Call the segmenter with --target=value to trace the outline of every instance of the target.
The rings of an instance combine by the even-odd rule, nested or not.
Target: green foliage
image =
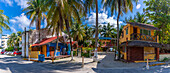
[[[19,44],[22,39],[21,35],[22,37],[22,34],[19,30],[16,35],[16,33],[12,33],[9,37],[8,42],[7,40],[7,45],[11,47],[11,46],[15,46],[19,47]]]
[[[13,51],[14,47],[9,47],[5,50],[8,51]]]
[[[0,49],[3,49],[1,46]]]
[[[138,11],[137,13],[134,17],[134,18],[131,17],[127,19],[126,17],[124,22],[134,22],[145,23],[149,24],[148,20],[150,19],[146,18],[146,16],[143,12],[143,14],[140,14]]]
[[[116,28],[115,30],[114,25],[110,25],[110,23],[108,23],[107,26],[105,25],[102,27],[101,32],[101,36],[106,37],[110,37],[115,38],[116,36]]]
[[[78,52],[74,51],[73,52],[73,56],[76,56],[76,53]]]
[[[10,30],[10,27],[6,24],[8,23],[9,25],[9,16],[8,18],[5,14],[4,16],[4,11],[2,10],[0,10],[0,34],[2,34],[3,30],[2,32],[2,28],[9,30]]]
[[[82,53],[80,54],[85,57],[90,57],[90,51],[93,51],[95,49],[93,48],[87,47],[85,48],[84,48]],[[92,55],[92,52],[91,53]]]
[[[70,33],[71,31],[71,35],[74,39],[75,40],[79,41],[83,40],[83,36],[86,36],[85,32],[84,25],[76,23],[77,24],[72,25],[71,29]]]
[[[167,44],[170,43],[170,20],[169,22],[170,18],[170,4],[168,0],[151,0],[147,1],[144,1],[145,5],[146,3],[147,8],[145,9],[144,10],[146,14],[147,18],[148,16],[149,18],[152,22],[154,26],[159,28],[161,31],[162,32],[158,32],[157,30],[156,34],[159,35],[160,39],[160,42],[163,43]]]
[[[166,57],[161,61],[164,62],[169,61],[170,59]]]

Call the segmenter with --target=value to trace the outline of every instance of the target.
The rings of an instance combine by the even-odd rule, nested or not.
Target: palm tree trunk
[[[98,39],[98,2],[99,1],[95,0],[96,4],[96,29],[95,42],[95,52],[93,61],[97,61],[97,49],[98,45],[97,47]]]
[[[70,27],[69,28],[69,23],[68,18],[65,18],[66,27],[69,37],[71,49],[71,61],[75,59],[73,59],[73,55],[72,42],[71,37],[69,29]],[[66,16],[65,15],[65,17],[66,17]]]
[[[119,0],[118,3],[118,10],[117,23],[117,45],[118,55],[118,59],[120,59],[120,55],[119,42],[119,23],[120,11],[120,6],[121,0]]]
[[[55,61],[53,61],[56,56],[58,48],[59,35],[59,21],[57,26],[58,28],[56,32],[57,36],[56,43],[56,47],[54,55],[52,59],[52,63]]]

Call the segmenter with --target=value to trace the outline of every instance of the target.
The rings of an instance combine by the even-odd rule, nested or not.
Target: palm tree
[[[95,48],[96,46],[95,50],[94,59],[92,60],[97,61],[97,51],[98,37],[98,0],[85,0],[84,3],[85,8],[86,12],[90,12],[91,8],[93,11],[95,7],[96,11],[96,27],[95,34],[96,32],[95,37]]]
[[[133,7],[132,1],[136,1],[136,2],[139,0],[102,0],[102,3],[104,3],[104,9],[105,7],[107,11],[107,8],[111,8],[111,15],[114,15],[114,11],[116,14],[116,11],[118,11],[117,20],[117,50],[119,51],[119,55],[118,55],[120,59],[120,55],[119,42],[119,21],[120,15],[123,15],[123,13],[127,13],[129,9],[132,13]]]
[[[10,47],[15,45],[16,44],[16,40],[15,42],[17,35],[14,33],[12,33],[9,37],[8,41],[7,42],[8,46],[10,46]]]
[[[47,17],[47,24],[48,22],[47,26],[51,26],[48,28],[51,28],[58,29],[53,31],[57,32],[57,37],[59,33],[59,31],[63,31],[65,29],[62,29],[66,27],[66,29],[68,33],[70,41],[70,44],[72,43],[71,38],[70,31],[70,27],[72,23],[72,18],[76,18],[78,21],[79,23],[80,21],[80,17],[79,15],[84,12],[82,11],[84,10],[82,5],[82,1],[80,0],[56,0],[58,1],[54,0],[47,0],[46,8],[47,7],[51,8],[50,9],[47,15],[48,19]],[[71,48],[72,59],[73,61],[73,54],[72,45],[71,44]],[[57,47],[56,49],[58,49],[58,44]],[[57,41],[58,43],[58,38]]]
[[[7,45],[11,47],[15,46],[19,47],[19,43],[22,39],[21,34],[22,34],[19,30],[16,35],[16,33],[12,33],[9,37],[9,39],[7,41]]]
[[[71,30],[71,35],[74,39],[75,40],[78,42],[83,40],[83,37],[86,36],[85,33],[84,25],[76,23],[77,24],[72,25]]]
[[[101,31],[101,36],[108,37],[115,37],[116,33],[115,35],[116,30],[112,24],[111,26],[109,22],[106,27],[106,25],[104,25],[102,30]]]
[[[45,19],[43,18],[46,18],[46,16],[44,12],[45,12],[49,9],[48,8],[44,8],[43,4],[44,5],[45,4],[45,0],[28,0],[30,1],[26,4],[30,5],[26,8],[22,10],[25,11],[26,11],[26,15],[30,16],[31,21],[30,25],[31,27],[34,23],[35,21],[36,29],[37,30],[39,31],[39,37],[38,40],[39,38],[38,42],[40,42],[41,38],[40,40],[40,33],[41,25],[41,21]]]
[[[83,39],[84,41],[92,38],[94,34],[93,33],[93,29],[90,27],[86,25],[85,24],[85,28],[84,26],[86,37],[85,35]]]
[[[148,19],[149,18],[146,18],[144,13],[142,14],[141,15],[138,11],[135,17],[134,15],[134,19],[133,20],[131,16],[129,19],[125,18],[125,22],[134,22],[145,23],[149,24]]]
[[[10,30],[10,28],[6,23],[10,24],[9,23],[9,17],[8,17],[2,13],[4,13],[4,11],[2,10],[0,10],[0,32],[2,35],[2,28],[9,30]]]

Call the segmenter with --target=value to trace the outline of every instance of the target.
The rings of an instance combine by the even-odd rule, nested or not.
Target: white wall
[[[25,54],[25,46],[24,48],[25,44],[24,46],[25,42],[25,35],[23,33],[22,38],[22,55],[24,58]],[[30,56],[29,55],[29,50],[28,37],[28,32],[26,35],[26,57]]]
[[[166,57],[170,59],[170,53],[168,54],[159,54],[159,61],[161,61]]]

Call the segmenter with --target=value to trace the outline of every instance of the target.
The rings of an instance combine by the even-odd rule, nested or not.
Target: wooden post
[[[84,66],[84,56],[82,56],[82,69]]]
[[[147,63],[146,68],[149,69],[149,61],[148,63],[149,60],[147,58]]]
[[[156,58],[158,62],[159,60],[159,48],[156,48]]]
[[[54,63],[54,55],[52,58],[52,63]]]
[[[24,48],[24,56],[26,59],[26,26],[25,28],[25,36],[24,41],[25,39]]]

